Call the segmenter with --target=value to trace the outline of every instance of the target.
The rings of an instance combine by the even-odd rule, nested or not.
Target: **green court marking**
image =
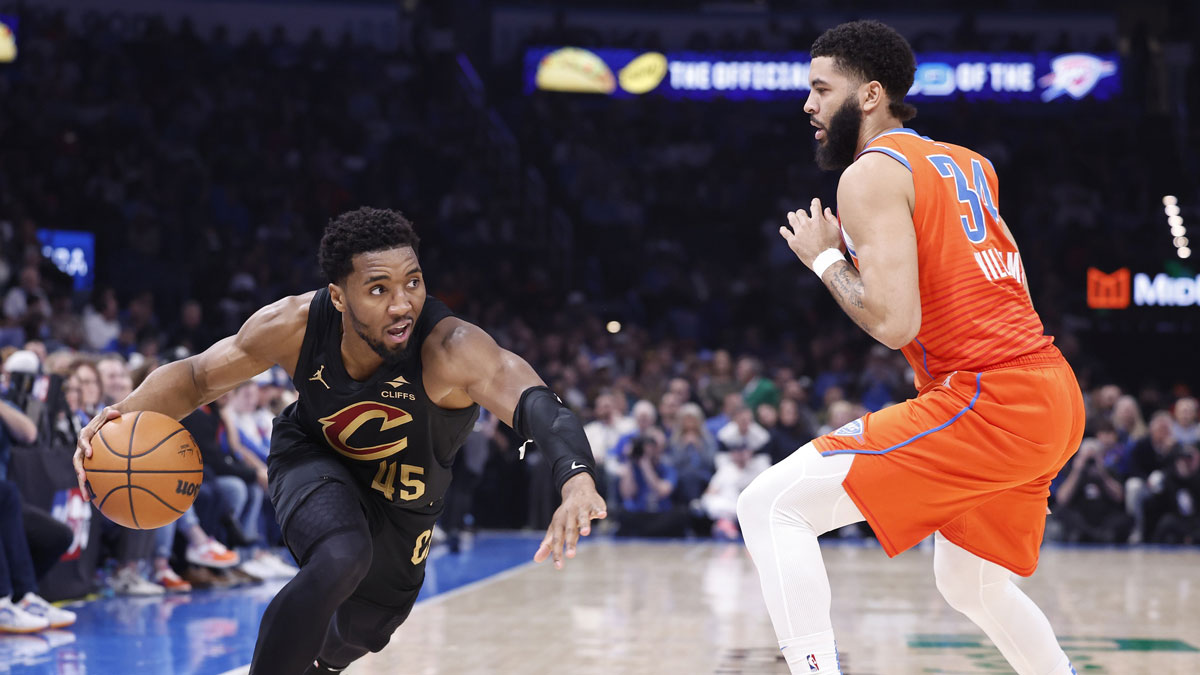
[[[1059,640],[1065,651],[1110,652],[1114,651],[1131,652],[1160,652],[1191,653],[1200,652],[1200,648],[1178,639],[1158,639],[1107,637],[1084,637],[1062,636]],[[991,643],[984,636],[956,634],[915,634],[908,637],[908,647],[917,649],[992,649]]]

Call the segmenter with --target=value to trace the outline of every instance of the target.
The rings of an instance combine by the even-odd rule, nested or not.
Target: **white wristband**
[[[845,256],[840,250],[833,248],[828,248],[820,253],[813,261],[812,270],[819,278],[822,278],[827,269],[838,261],[845,261]]]

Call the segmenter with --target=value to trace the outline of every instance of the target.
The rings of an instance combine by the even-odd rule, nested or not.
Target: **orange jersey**
[[[872,152],[884,153],[911,170],[915,189],[913,220],[917,244],[919,286],[922,314],[921,328],[916,338],[901,350],[914,370],[918,389],[952,371],[980,371],[1022,356],[1053,349],[1051,337],[1047,336],[1023,286],[1024,270],[1016,245],[1001,226],[998,211],[998,180],[991,162],[979,154],[961,146],[937,142],[904,127],[883,133],[870,141],[859,155]],[[855,257],[853,241],[843,232],[849,251]]]

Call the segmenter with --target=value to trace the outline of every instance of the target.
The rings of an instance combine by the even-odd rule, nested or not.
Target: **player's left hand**
[[[823,251],[830,248],[844,250],[839,223],[830,208],[822,207],[820,199],[814,198],[811,203],[811,212],[800,210],[787,213],[787,218],[790,226],[781,226],[780,232],[790,248],[804,264],[811,269],[814,260]]]
[[[563,501],[554,514],[546,535],[535,554],[534,561],[540,563],[553,556],[555,568],[562,570],[565,544],[565,558],[575,558],[577,541],[581,535],[586,536],[590,534],[592,519],[604,519],[607,514],[605,503],[596,490],[594,481],[589,474],[580,473],[567,480],[562,489]]]

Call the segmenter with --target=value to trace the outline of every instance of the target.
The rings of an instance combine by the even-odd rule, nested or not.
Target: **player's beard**
[[[816,162],[822,170],[841,170],[847,168],[854,160],[863,119],[862,112],[856,96],[850,95],[834,113],[825,129],[824,142],[818,142],[816,150]]]
[[[409,348],[416,325],[415,319],[410,330],[409,338],[402,346],[390,347],[381,340],[371,336],[368,332],[368,327],[364,322],[360,321],[348,303],[346,307],[353,329],[356,333],[376,354],[382,358],[386,367],[391,368],[401,367],[406,368],[410,365],[414,352]]]

